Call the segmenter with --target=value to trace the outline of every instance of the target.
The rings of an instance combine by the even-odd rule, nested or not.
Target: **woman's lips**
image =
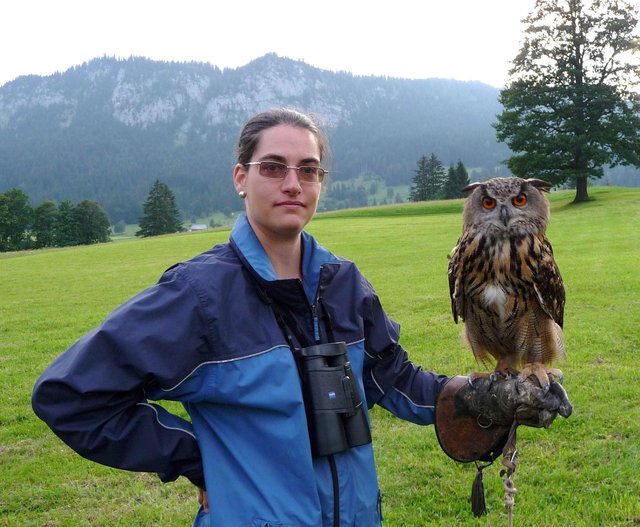
[[[285,201],[277,203],[277,206],[281,206],[287,208],[297,208],[304,207],[304,203],[297,201]]]

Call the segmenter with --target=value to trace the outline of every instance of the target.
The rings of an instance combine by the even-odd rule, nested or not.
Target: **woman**
[[[82,455],[97,462],[129,470],[156,472],[163,482],[185,476],[199,487],[201,507],[194,524],[212,526],[287,525],[304,526],[373,526],[381,524],[380,498],[365,407],[379,404],[401,418],[425,425],[433,423],[435,401],[448,377],[427,372],[412,364],[399,343],[399,327],[386,316],[372,287],[352,263],[332,255],[303,230],[316,211],[325,171],[322,167],[329,146],[311,118],[292,110],[278,109],[258,114],[245,125],[240,137],[232,182],[247,206],[231,232],[230,241],[166,271],[158,283],[131,299],[54,361],[37,382],[33,396],[34,409],[64,441]],[[190,423],[147,401],[180,400],[188,410]]]

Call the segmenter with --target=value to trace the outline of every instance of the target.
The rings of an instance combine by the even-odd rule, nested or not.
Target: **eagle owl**
[[[559,371],[547,369],[549,364],[565,355],[562,332],[565,297],[563,282],[554,258],[552,248],[545,234],[549,220],[550,206],[544,193],[550,190],[551,184],[541,180],[512,177],[495,179],[469,185],[462,190],[471,193],[465,202],[463,216],[463,232],[450,257],[448,272],[451,301],[454,320],[463,319],[465,336],[477,360],[485,364],[496,361],[495,370],[507,376],[518,374],[524,379],[534,374],[544,389],[549,386],[548,373],[561,375]]]

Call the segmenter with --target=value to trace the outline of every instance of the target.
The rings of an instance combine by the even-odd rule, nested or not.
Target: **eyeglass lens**
[[[283,179],[286,177],[288,169],[293,168],[297,170],[299,180],[307,182],[317,182],[322,181],[325,171],[321,167],[310,166],[290,167],[285,164],[277,162],[263,162],[265,161],[259,163],[259,172],[263,177]]]

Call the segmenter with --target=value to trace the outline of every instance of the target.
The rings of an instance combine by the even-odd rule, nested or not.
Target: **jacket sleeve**
[[[380,300],[368,283],[370,294],[366,296],[363,312],[365,319],[365,344],[364,383],[368,406],[380,405],[398,417],[422,425],[434,424],[435,416],[434,410],[437,397],[449,377],[425,370],[410,361],[407,353],[399,343],[400,326],[388,317],[381,305]]]
[[[35,412],[66,444],[84,457],[108,466],[135,471],[156,472],[162,481],[171,481],[182,475],[204,488],[204,481],[200,451],[190,423],[147,401],[146,390],[169,382],[183,371],[192,369],[200,348],[206,344],[206,325],[200,313],[197,298],[185,280],[176,272],[168,272],[158,284],[144,291],[118,308],[97,328],[84,336],[53,362],[36,382],[32,396],[32,405]]]

